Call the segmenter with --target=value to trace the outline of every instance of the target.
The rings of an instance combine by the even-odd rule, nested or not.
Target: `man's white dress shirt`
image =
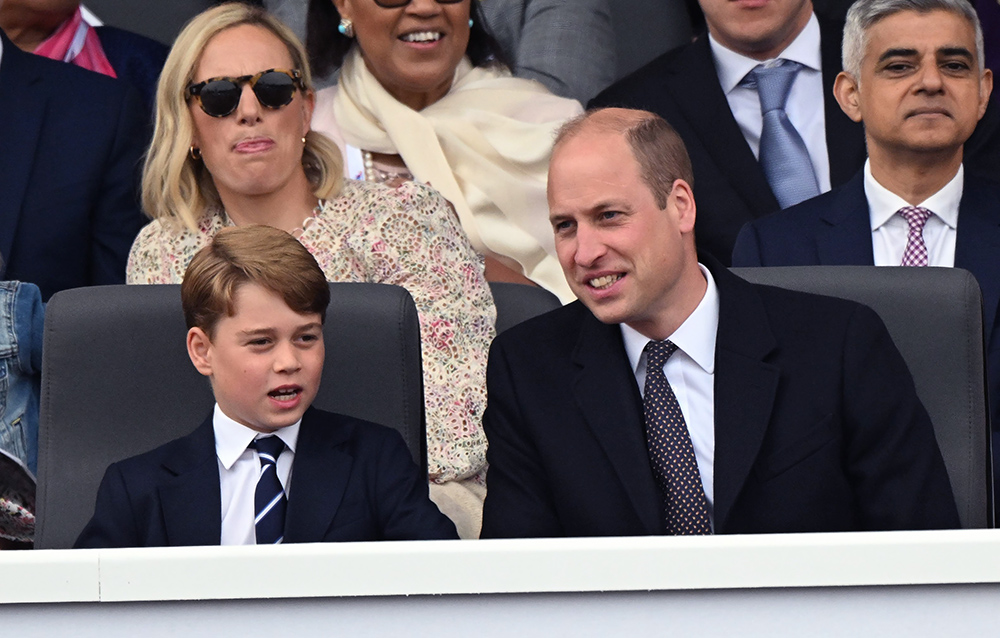
[[[709,35],[709,41],[719,81],[735,119],[755,156],[759,158],[759,150],[762,127],[762,116],[759,96],[756,89],[740,86],[740,82],[758,65],[770,66],[781,60],[793,61],[802,65],[789,93],[785,109],[788,118],[803,140],[808,151],[821,193],[831,189],[829,159],[826,142],[824,88],[822,74],[819,23],[814,13],[800,34],[776,58],[762,62],[728,49]]]
[[[679,348],[667,361],[664,367],[664,373],[678,401],[691,438],[703,486],[709,504],[710,516],[714,499],[714,454],[715,440],[714,417],[714,377],[715,351],[719,314],[719,295],[713,278],[705,266],[698,264],[707,282],[706,292],[696,308],[668,339]],[[620,324],[624,345],[640,391],[643,395],[646,373],[646,356],[643,350],[650,339],[625,324]]]
[[[907,221],[896,212],[910,204],[878,183],[871,174],[870,162],[866,161],[864,171],[864,188],[869,207],[873,246],[874,262],[876,266],[901,266],[903,252],[908,241],[909,227]],[[956,236],[959,208],[964,186],[964,167],[960,165],[956,175],[941,189],[917,205],[933,212],[924,226],[923,235],[927,249],[929,266],[954,267]]]

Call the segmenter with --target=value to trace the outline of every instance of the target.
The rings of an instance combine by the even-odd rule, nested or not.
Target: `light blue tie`
[[[750,88],[756,88],[760,100],[762,116],[762,129],[759,152],[759,161],[781,208],[786,208],[819,194],[819,187],[807,148],[801,137],[787,117],[785,105],[794,80],[802,65],[794,62],[784,61],[782,65],[767,67],[758,64],[740,84]]]
[[[258,451],[260,470],[255,493],[255,532],[257,544],[277,544],[283,542],[283,537],[287,499],[277,474],[276,461],[286,446],[279,437],[273,435],[255,440],[249,445]]]

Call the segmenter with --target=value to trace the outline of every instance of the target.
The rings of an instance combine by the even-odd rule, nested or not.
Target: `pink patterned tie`
[[[932,212],[926,208],[909,206],[900,209],[897,213],[907,221],[909,228],[907,243],[904,250],[901,263],[902,266],[909,266],[924,267],[928,265],[928,251],[923,236],[923,229]]]

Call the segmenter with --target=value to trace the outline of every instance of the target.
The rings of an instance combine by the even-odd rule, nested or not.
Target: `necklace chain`
[[[297,239],[301,237],[309,227],[313,224],[325,205],[325,200],[320,199],[312,210],[310,215],[305,218],[300,226],[290,231],[290,234]]]

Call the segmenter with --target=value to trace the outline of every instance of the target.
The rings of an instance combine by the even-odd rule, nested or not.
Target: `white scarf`
[[[348,55],[342,68],[332,108],[345,140],[350,145],[373,152],[399,155],[416,179],[437,189],[454,207],[473,246],[481,252],[515,260],[527,277],[558,295],[565,302],[574,299],[556,259],[546,197],[547,172],[555,133],[563,122],[583,111],[576,101],[555,96],[537,82],[510,77],[505,71],[491,68],[475,68],[464,58],[459,64],[449,93],[417,113],[391,96],[367,68],[356,46]]]

